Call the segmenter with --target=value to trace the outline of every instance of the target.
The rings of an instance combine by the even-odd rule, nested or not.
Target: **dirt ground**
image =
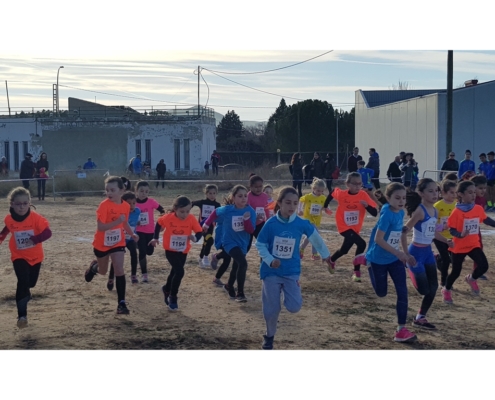
[[[212,284],[215,271],[198,268],[199,244],[193,245],[186,264],[186,273],[179,291],[179,313],[170,312],[164,303],[161,287],[171,269],[160,246],[148,260],[150,282],[130,285],[130,260],[126,257],[128,316],[116,315],[116,292],[106,290],[106,277],[98,276],[90,283],[84,282],[84,272],[94,257],[91,244],[96,225],[95,211],[102,197],[94,196],[48,200],[44,202],[33,201],[38,211],[49,220],[54,236],[44,244],[45,258],[37,286],[32,290],[33,298],[28,307],[29,326],[21,331],[16,327],[15,278],[6,241],[0,250],[0,349],[223,349],[259,349],[265,329],[261,308],[261,283],[259,279],[259,258],[254,246],[248,255],[248,269],[245,293],[249,302],[240,304],[228,299],[226,292]],[[292,315],[284,309],[281,313],[275,343],[277,349],[495,349],[495,276],[493,269],[495,262],[495,231],[485,226],[482,230],[485,249],[491,268],[487,273],[488,281],[480,281],[481,296],[477,298],[471,295],[467,284],[460,278],[454,285],[454,305],[444,304],[439,291],[427,318],[437,325],[438,330],[431,332],[415,330],[419,340],[410,346],[391,341],[396,326],[395,291],[389,278],[389,296],[379,299],[374,293],[365,267],[361,284],[351,281],[353,251],[338,261],[336,274],[331,275],[321,263],[305,258],[302,263],[301,283],[304,302],[302,311]],[[321,233],[332,253],[341,246],[341,238],[335,231],[334,218],[324,215]],[[408,325],[417,312],[421,299],[408,278],[409,300]],[[166,208],[170,206],[179,191],[166,190],[151,194]],[[376,219],[368,216],[362,234],[368,238]],[[204,197],[197,190],[187,193],[194,200]],[[470,260],[465,263],[462,279],[472,266]],[[1,207],[4,216],[9,210],[5,200]]]

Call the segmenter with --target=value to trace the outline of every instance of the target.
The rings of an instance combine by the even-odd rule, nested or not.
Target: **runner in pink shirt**
[[[249,188],[250,190],[247,195],[248,199],[248,204],[255,210],[256,216],[256,227],[253,233],[251,234],[247,250],[248,252],[252,245],[253,237],[257,238],[259,233],[264,225],[266,221],[270,216],[269,211],[267,207],[270,202],[270,198],[267,194],[263,192],[263,179],[259,176],[251,173],[249,180]]]

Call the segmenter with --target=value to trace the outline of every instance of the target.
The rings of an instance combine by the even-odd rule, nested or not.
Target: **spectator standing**
[[[206,160],[204,165],[205,175],[208,176],[209,176],[209,171],[210,163]]]
[[[316,177],[320,179],[324,179],[324,171],[325,167],[324,166],[324,162],[321,158],[319,153],[315,152],[312,160],[310,163],[311,168],[313,172],[313,178]]]
[[[466,150],[465,153],[465,158],[459,163],[458,174],[459,179],[461,179],[464,174],[465,173],[469,171],[476,173],[476,168],[475,164],[473,160],[471,160],[471,155],[472,155],[470,150]]]
[[[97,168],[96,164],[92,161],[91,157],[89,158],[88,158],[87,162],[83,165],[83,169],[86,170],[96,169]]]
[[[490,170],[491,165],[490,164],[488,160],[487,162],[487,156],[485,153],[481,153],[479,156],[480,160],[480,163],[478,167],[478,173],[487,177]]]
[[[210,163],[212,168],[212,175],[217,175],[218,177],[218,167],[220,163],[221,158],[219,154],[214,149],[210,159]]]
[[[300,153],[294,153],[292,157],[290,167],[289,165],[289,170],[292,176],[293,188],[298,190],[299,197],[302,197],[302,184],[304,179],[302,162]]]
[[[459,169],[459,164],[457,160],[455,158],[455,153],[451,151],[447,160],[444,161],[440,169],[443,171],[453,171],[457,173]],[[446,174],[442,173],[440,175],[440,180],[442,180],[444,175]]]
[[[495,212],[495,152],[490,150],[487,154],[488,161],[490,165],[487,175],[487,196],[486,194],[487,200],[487,211],[491,212]]]
[[[387,171],[387,176],[391,183],[392,182],[402,182],[402,177],[401,179],[402,173],[400,169],[401,161],[401,160],[400,156],[395,156],[395,158],[393,162],[389,164],[389,167]]]
[[[352,154],[351,155],[348,159],[347,168],[348,166],[348,171],[349,173],[354,172],[356,172],[358,168],[357,165],[358,161],[362,161],[362,156],[359,155],[359,148],[355,147]]]
[[[380,166],[379,155],[376,151],[375,148],[370,148],[369,151],[369,159],[368,163],[365,168],[372,169],[374,172],[374,176],[372,181],[374,185],[375,189],[380,189],[379,174],[380,176]]]
[[[140,153],[139,155],[138,153],[133,161],[133,173],[137,175],[138,176],[140,176],[142,171],[142,165]]]
[[[35,172],[35,165],[33,161],[32,160],[32,154],[28,153],[26,153],[25,158],[21,163],[20,170],[20,178],[22,181],[23,187],[29,190],[30,182],[29,184],[29,179],[33,179]]]
[[[333,174],[336,168],[336,165],[333,159],[330,154],[331,153],[327,153],[326,156],[324,163],[324,178],[326,181],[328,191],[329,189],[329,195],[332,191]]]
[[[162,180],[162,184],[162,188],[164,188],[165,182],[163,182],[164,179],[165,181],[166,165],[164,162],[164,159],[160,159],[160,160],[156,167],[157,177],[156,188],[158,188],[159,184],[158,180]]]
[[[8,177],[9,169],[8,162],[5,156],[3,156],[0,162],[0,175],[3,177]]]
[[[38,200],[45,200],[46,179],[48,179],[48,175],[49,163],[47,159],[47,152],[42,152],[36,164],[36,176],[38,179],[37,183],[38,185]]]
[[[402,161],[400,168],[402,172],[402,181],[407,190],[415,191],[417,181],[416,177],[417,177],[419,171],[416,163],[413,157],[413,153],[406,153]]]

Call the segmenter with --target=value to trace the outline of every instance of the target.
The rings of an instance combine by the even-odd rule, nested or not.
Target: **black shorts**
[[[125,246],[118,246],[120,247],[115,247],[110,249],[106,251],[101,251],[95,248],[94,249],[94,253],[97,258],[102,258],[107,256],[112,253],[119,252],[125,252]]]
[[[487,186],[493,187],[494,185],[495,187],[495,180],[487,180]]]

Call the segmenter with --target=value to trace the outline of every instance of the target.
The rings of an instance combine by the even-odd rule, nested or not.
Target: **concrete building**
[[[475,80],[466,82],[464,87],[453,90],[453,149],[446,149],[447,103],[447,89],[433,90],[355,91],[355,140],[365,160],[369,148],[373,147],[380,154],[381,178],[386,178],[387,167],[401,151],[412,152],[419,168],[421,178],[425,170],[439,170],[449,151],[455,151],[457,161],[463,160],[465,149],[471,149],[473,156],[472,158],[478,166],[479,160],[478,155],[482,152],[495,151],[495,80],[480,84]],[[437,174],[428,172],[425,176],[437,179]]]
[[[42,151],[47,152],[51,170],[69,170],[83,164],[90,156],[100,169],[109,169],[111,173],[119,174],[123,173],[131,158],[141,153],[141,160],[150,162],[153,169],[162,157],[167,165],[167,171],[177,175],[188,175],[203,171],[204,164],[216,147],[214,110],[202,108],[198,117],[198,110],[175,109],[166,111],[153,111],[142,113],[125,106],[110,107],[69,97],[69,109],[65,116],[44,118],[36,117],[23,118],[5,117],[0,118],[0,156],[6,156],[11,170],[18,170],[25,153],[30,152],[35,160]]]

